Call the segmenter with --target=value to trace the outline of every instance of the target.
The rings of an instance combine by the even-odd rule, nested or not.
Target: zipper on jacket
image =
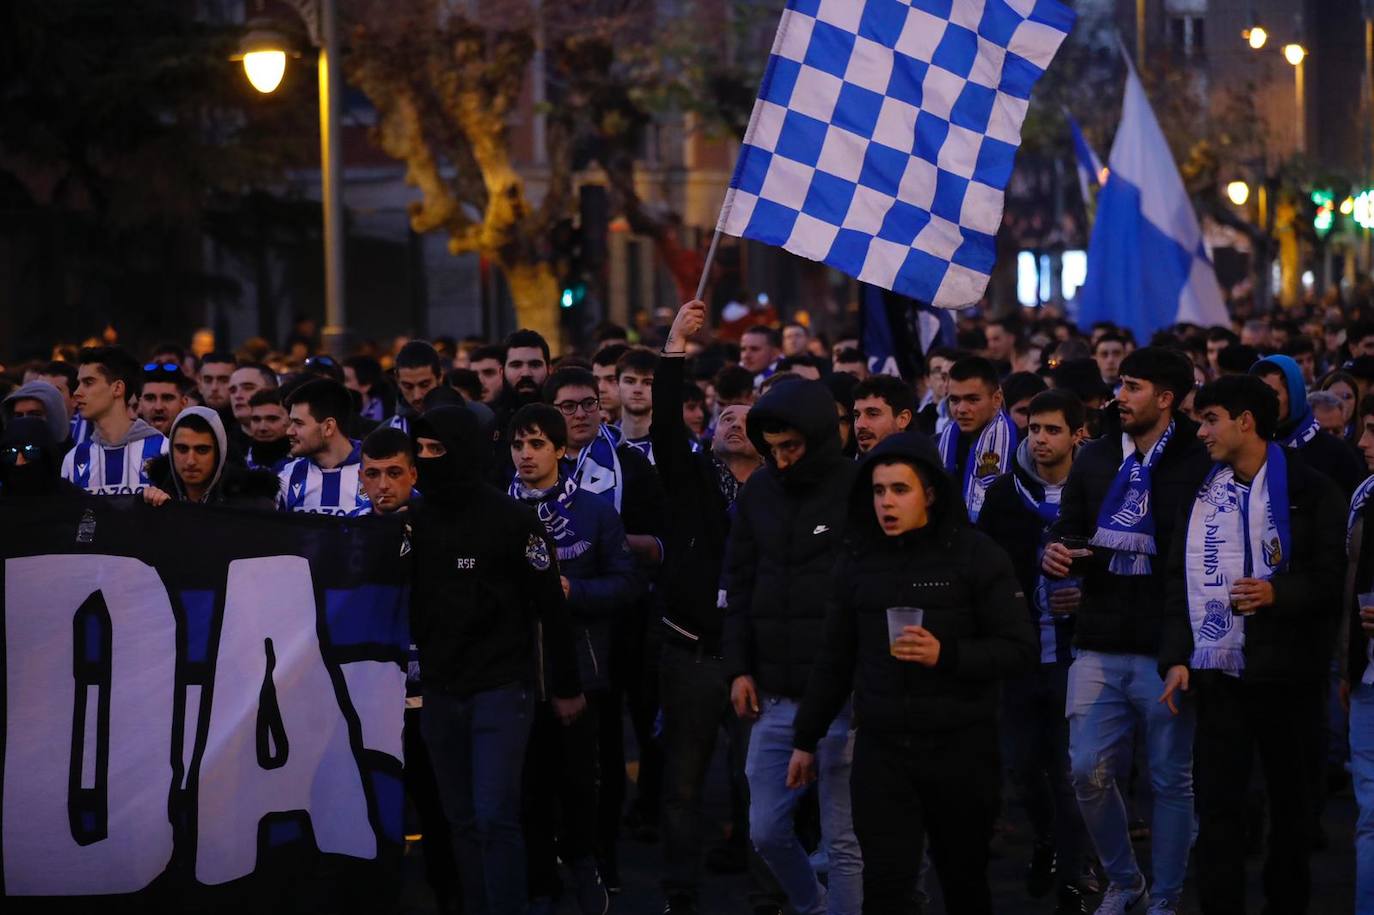
[[[541,701],[546,701],[548,697],[545,680],[544,665],[544,653],[542,620],[537,620],[535,626],[537,666],[536,679],[537,692]]]
[[[590,637],[590,633],[589,629],[584,629],[584,638],[587,646],[593,669],[594,676],[599,677],[599,667],[593,645]]]

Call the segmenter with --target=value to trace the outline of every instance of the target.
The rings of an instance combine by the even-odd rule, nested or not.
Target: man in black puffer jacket
[[[888,438],[867,455],[854,485],[848,546],[828,591],[830,602],[824,644],[796,719],[791,784],[811,779],[817,743],[853,691],[856,739],[852,782],[855,826],[863,852],[864,912],[880,915],[908,914],[926,833],[948,911],[969,915],[992,912],[986,868],[1001,779],[997,734],[999,680],[1024,676],[1034,668],[1037,646],[1022,590],[1009,557],[990,537],[970,527],[962,501],[932,441],[909,431]],[[887,609],[921,608],[923,619],[894,642]]]
[[[821,887],[792,828],[792,811],[800,795],[785,788],[786,772],[793,745],[792,720],[821,646],[825,608],[833,567],[842,547],[855,464],[842,455],[834,399],[823,383],[804,380],[777,384],[748,413],[748,434],[767,466],[751,476],[738,497],[726,558],[727,613],[724,632],[725,669],[732,681],[732,701],[740,717],[756,717],[745,767],[750,791],[750,838],[798,912],[826,912],[827,890]],[[820,743],[822,836],[829,853],[828,911],[834,915],[858,913],[861,894],[861,863],[849,812],[849,715],[842,711]]]
[[[1193,830],[1192,746],[1194,717],[1191,705],[1175,717],[1158,701],[1165,685],[1156,668],[1166,610],[1167,560],[1181,510],[1190,504],[1211,463],[1196,436],[1197,426],[1175,410],[1193,384],[1193,367],[1182,353],[1149,346],[1131,353],[1121,364],[1122,386],[1104,424],[1119,420],[1120,434],[1109,432],[1080,448],[1062,494],[1059,519],[1053,530],[1057,537],[1092,538],[1091,550],[1053,542],[1046,547],[1041,567],[1050,578],[1082,577],[1082,601],[1075,624],[1074,644],[1078,654],[1069,672],[1068,701],[1071,776],[1085,824],[1110,881],[1099,912],[1132,912],[1153,894],[1157,909],[1171,912],[1181,895]],[[1142,721],[1154,799],[1151,842],[1153,882],[1149,887],[1137,864],[1115,775],[1120,756]]]

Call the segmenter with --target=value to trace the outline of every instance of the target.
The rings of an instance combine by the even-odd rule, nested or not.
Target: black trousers
[[[660,691],[663,715],[663,748],[665,760],[662,820],[664,863],[663,889],[666,896],[696,898],[700,884],[703,850],[702,795],[720,731],[724,727],[729,743],[729,767],[732,808],[732,837],[744,843],[752,885],[748,893],[750,906],[782,905],[786,898],[770,871],[748,841],[748,784],[744,769],[751,723],[736,716],[729,699],[729,685],[723,659],[676,641],[664,641],[660,656]]]
[[[420,727],[421,708],[405,708],[404,717],[403,742],[405,759],[404,772],[404,786],[418,817],[422,836],[426,881],[434,892],[440,913],[446,912],[460,896],[450,826],[444,814],[435,775]]]
[[[930,838],[930,853],[942,890],[946,911],[952,915],[992,915],[991,900],[987,876],[988,850],[1000,796],[1001,772],[995,724],[987,723],[952,732],[896,736],[867,733],[859,727],[850,782],[854,827],[863,857],[864,915],[903,915],[914,911],[915,885],[927,832]]]
[[[1003,692],[1002,737],[1014,778],[1021,790],[1024,804],[1037,842],[1053,841],[1058,858],[1060,882],[1072,882],[1077,878],[1078,860],[1084,846],[1085,832],[1075,794],[1069,777],[1068,722],[1065,716],[1068,663],[1042,663],[1032,674],[1006,683]]]
[[[570,725],[561,724],[548,701],[536,703],[525,765],[523,817],[528,880],[531,898],[557,898],[563,890],[557,867],[559,857],[569,866],[597,854],[596,820],[599,788],[598,721],[599,694],[589,694],[586,712]]]
[[[1200,828],[1196,847],[1199,900],[1206,915],[1238,915],[1245,912],[1245,866],[1247,789],[1253,760],[1258,757],[1268,790],[1270,826],[1263,880],[1266,898],[1265,913],[1299,915],[1307,910],[1310,893],[1309,859],[1312,845],[1312,751],[1313,721],[1322,715],[1322,683],[1318,680],[1283,683],[1254,683],[1213,671],[1198,671],[1192,677],[1198,715],[1195,742],[1195,786]]]

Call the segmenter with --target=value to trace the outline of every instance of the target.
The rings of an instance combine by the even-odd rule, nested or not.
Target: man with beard
[[[344,424],[353,409],[349,392],[341,383],[319,377],[303,384],[288,397],[290,455],[293,459],[278,472],[281,488],[278,506],[287,511],[340,515],[349,515],[367,507],[367,499],[359,478],[361,459],[358,444],[344,433]]]
[[[440,387],[443,377],[441,360],[438,353],[430,343],[420,340],[411,340],[403,346],[396,357],[395,373],[400,396],[396,414],[386,422],[389,427],[408,432],[410,419],[424,412],[424,398],[432,391]]]
[[[1165,616],[1166,560],[1182,509],[1190,504],[1211,464],[1196,436],[1197,426],[1174,410],[1193,385],[1193,366],[1183,354],[1156,346],[1134,350],[1121,364],[1121,387],[1115,398],[1122,432],[1089,442],[1080,449],[1062,493],[1059,519],[1042,557],[1042,569],[1051,579],[1082,578],[1082,601],[1076,612],[1074,646],[1078,654],[1069,671],[1068,702],[1071,777],[1085,825],[1111,882],[1098,911],[1118,915],[1154,901],[1151,913],[1174,913],[1182,890],[1193,832],[1193,707],[1184,702],[1176,715],[1158,700],[1166,687],[1157,667]],[[1151,832],[1153,884],[1141,873],[1131,844],[1125,807],[1117,782],[1119,759],[1130,748],[1137,725],[1143,725],[1154,806]]]
[[[453,837],[465,912],[493,915],[521,915],[528,907],[525,852],[520,821],[523,767],[535,700],[549,697],[558,720],[572,724],[584,710],[573,638],[554,549],[534,512],[485,483],[490,444],[482,440],[476,416],[464,407],[443,406],[416,417],[412,430],[417,446],[418,486],[424,500],[413,516],[414,576],[410,622],[424,676],[421,726]]]
[[[655,462],[650,432],[653,410],[652,389],[658,358],[653,352],[639,347],[628,351],[618,361],[616,367],[616,379],[621,412],[620,429],[622,441],[644,455],[651,465]]]
[[[654,417],[650,432],[658,459],[656,470],[666,490],[671,524],[666,533],[665,557],[657,596],[663,642],[660,654],[660,694],[663,717],[664,784],[663,815],[665,915],[696,915],[703,844],[702,797],[719,730],[724,727],[729,735],[733,831],[730,840],[741,857],[748,847],[748,793],[743,764],[749,737],[749,723],[732,713],[722,648],[723,609],[719,588],[733,508],[741,487],[763,463],[746,432],[747,403],[722,406],[709,453],[694,452],[675,406],[683,386],[686,341],[706,323],[706,305],[696,300],[683,305],[669,333],[653,380]],[[782,902],[766,867],[752,854],[750,903],[756,907]]]
[[[150,363],[144,365],[144,378],[143,389],[138,402],[138,416],[170,439],[170,432],[173,421],[181,411],[189,406],[188,394],[192,383],[176,365],[171,363]]]
[[[507,408],[512,414],[520,406],[538,401],[542,387],[549,375],[550,352],[548,344],[541,335],[532,330],[522,329],[511,334],[506,341],[503,368],[504,381],[507,391]]]
[[[246,456],[248,467],[269,469],[278,474],[290,459],[290,442],[287,436],[289,421],[288,413],[282,402],[280,389],[258,391],[250,400],[250,433],[252,443]]]
[[[907,429],[913,418],[913,396],[910,388],[901,379],[889,375],[877,374],[860,381],[853,389],[853,422],[858,454],[865,454],[887,437]]]

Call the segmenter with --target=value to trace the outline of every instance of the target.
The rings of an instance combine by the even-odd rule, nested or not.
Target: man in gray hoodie
[[[62,393],[51,383],[41,380],[33,380],[13,390],[3,400],[3,414],[6,424],[13,419],[27,417],[43,420],[48,425],[54,443],[60,449],[59,453],[65,453],[70,435],[70,418]]]

